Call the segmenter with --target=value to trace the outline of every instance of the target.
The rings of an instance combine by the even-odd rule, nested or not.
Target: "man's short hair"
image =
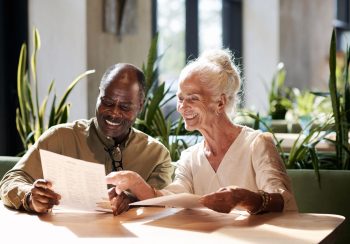
[[[145,77],[144,73],[137,67],[131,64],[127,63],[119,63],[111,66],[106,70],[101,79],[100,85],[100,89],[105,88],[106,84],[120,72],[120,70],[125,69],[129,69],[134,71],[137,77],[137,82],[138,80],[140,91],[139,89],[140,97],[141,101],[143,101],[145,97],[146,86]]]

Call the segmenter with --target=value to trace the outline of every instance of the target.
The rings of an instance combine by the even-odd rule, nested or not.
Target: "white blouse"
[[[263,190],[270,193],[281,193],[284,199],[284,210],[297,210],[296,202],[292,193],[290,180],[287,174],[281,158],[277,151],[270,134],[251,129],[247,127],[243,127],[241,132],[225,154],[216,172],[213,169],[204,153],[204,143],[203,141],[183,151],[177,165],[176,173],[174,181],[163,190],[164,194],[185,192],[202,195],[217,191],[219,188],[233,185],[253,191]]]

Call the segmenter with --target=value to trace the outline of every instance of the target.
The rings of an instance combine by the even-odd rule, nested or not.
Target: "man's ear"
[[[139,109],[138,113],[142,113],[141,112],[143,109],[144,104],[145,100],[146,99],[140,99]]]

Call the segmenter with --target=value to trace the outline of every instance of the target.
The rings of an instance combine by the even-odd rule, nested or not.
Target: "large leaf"
[[[28,121],[26,114],[26,109],[25,90],[26,84],[24,79],[26,75],[26,67],[27,49],[26,44],[22,44],[20,54],[18,65],[17,74],[17,91],[19,103],[20,111],[20,113],[19,113],[22,118],[23,123],[27,123]]]
[[[148,107],[146,115],[146,123],[151,124],[156,111],[158,109],[161,102],[164,97],[164,88],[165,84],[163,83],[156,89],[153,96],[148,105]]]
[[[154,65],[157,59],[157,48],[158,38],[158,34],[156,34],[153,39],[152,39],[150,48],[149,49],[147,60],[147,64],[145,67],[143,64],[143,72],[145,73],[146,89],[146,94],[148,94],[149,89],[152,87],[154,79],[155,79],[155,73],[154,71],[155,65]]]
[[[340,146],[342,139],[341,117],[340,112],[340,101],[337,89],[336,78],[336,35],[335,30],[333,30],[332,35],[330,48],[329,63],[330,74],[329,83],[329,87],[332,105],[333,113],[335,121],[337,140],[336,148],[338,160],[339,163],[343,162],[342,161],[342,152]]]
[[[52,103],[50,111],[49,120],[48,127],[50,127],[56,124],[57,124],[55,120],[56,116],[57,118],[56,113],[55,103],[56,101],[56,94],[54,94]]]
[[[347,123],[350,123],[350,94],[349,77],[349,73],[350,55],[350,47],[348,46],[347,48],[345,61],[344,80],[344,98],[346,118]]]
[[[40,116],[39,111],[38,85],[37,74],[37,65],[36,67],[37,61],[36,63],[37,54],[41,46],[41,41],[40,37],[39,32],[36,27],[33,30],[33,51],[31,59],[31,63],[32,73],[35,90],[35,100],[37,116],[39,117]]]
[[[81,79],[87,75],[95,72],[92,70],[87,71],[77,77],[70,85],[62,97],[57,108],[55,104],[56,100],[56,94],[53,93],[54,81],[50,83],[47,94],[41,103],[39,103],[37,68],[37,63],[36,58],[41,45],[39,31],[34,27],[33,34],[33,51],[31,56],[30,69],[28,69],[26,59],[27,61],[27,46],[24,42],[22,45],[18,63],[17,78],[17,90],[19,106],[16,110],[16,127],[22,142],[24,150],[25,151],[35,142],[46,129],[58,123],[63,123],[68,121],[70,105],[66,103],[67,97],[78,82]],[[49,122],[45,124],[46,109],[51,96],[53,96],[51,108],[49,112]]]
[[[65,104],[61,111],[61,113],[57,124],[66,123],[68,120],[69,114],[70,104]]]
[[[64,94],[61,99],[57,108],[57,111],[60,111],[63,107],[65,103],[67,98],[73,89],[77,84],[80,80],[86,76],[95,72],[95,70],[89,70],[77,76],[71,83],[66,90]]]
[[[18,132],[23,145],[26,145],[25,139],[26,137],[24,125],[23,121],[20,115],[19,109],[17,107],[16,112],[16,127]]]

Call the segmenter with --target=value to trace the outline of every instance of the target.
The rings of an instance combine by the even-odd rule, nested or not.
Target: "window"
[[[158,66],[159,82],[165,82],[175,92],[177,89],[177,80],[182,68],[186,65],[187,61],[198,57],[198,54],[207,49],[226,47],[231,49],[237,57],[241,60],[242,52],[242,0],[179,0],[175,1],[163,0],[153,0],[153,33],[159,32],[158,47],[158,55],[162,56]],[[173,110],[175,106],[175,100],[170,108],[165,110]]]
[[[335,18],[334,23],[334,27],[336,28],[337,34],[337,45],[338,49],[344,51],[346,50],[346,46],[350,41],[350,5],[349,0],[335,0],[334,3],[335,9],[334,7],[335,12],[334,14]]]
[[[162,0],[157,0],[157,29],[159,33],[158,50],[158,54],[162,57],[159,63],[159,80],[172,84],[176,80],[181,70],[185,65],[186,58],[185,55],[185,1],[183,0],[174,1]]]
[[[199,53],[200,53],[207,49],[218,48],[223,47],[222,32],[222,1],[203,0],[199,0],[199,23],[198,21],[199,29]]]

